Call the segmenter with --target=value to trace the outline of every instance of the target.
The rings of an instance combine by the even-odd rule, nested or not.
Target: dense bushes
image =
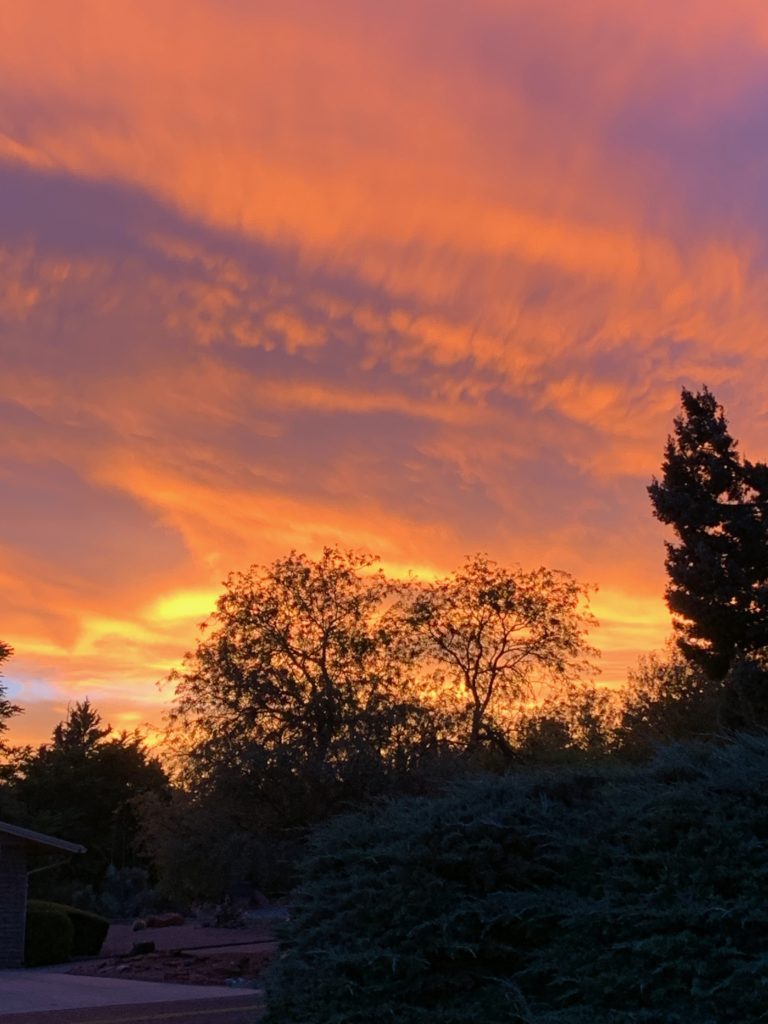
[[[65,909],[74,929],[73,942],[73,955],[98,955],[106,938],[109,927],[109,921],[94,913],[71,907],[66,907]]]
[[[78,956],[97,955],[100,951],[109,929],[109,922],[101,916],[81,909],[52,902],[31,899],[28,903],[28,923],[30,915],[47,913],[63,914],[71,924],[71,954]]]
[[[112,920],[142,917],[165,908],[163,899],[152,883],[148,871],[139,867],[117,868],[110,864],[107,869],[98,892],[93,886],[87,885],[71,893],[71,905]]]
[[[742,737],[728,745],[672,746],[645,766],[534,772],[464,784],[442,798],[401,800],[375,810],[334,820],[317,833],[305,866],[305,880],[296,897],[288,944],[271,980],[271,1020],[283,1024],[363,1024],[373,1020],[403,1024],[527,1022],[533,1024],[739,1024],[760,1019],[768,1002],[768,856],[768,738]]]
[[[27,909],[24,960],[26,966],[31,967],[65,962],[72,955],[73,947],[74,926],[63,909],[54,904],[48,904],[37,901],[30,901]]]

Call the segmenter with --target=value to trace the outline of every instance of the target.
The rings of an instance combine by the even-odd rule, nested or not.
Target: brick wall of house
[[[0,836],[0,967],[19,967],[23,961],[25,917],[27,890],[27,870],[25,844],[11,837]]]

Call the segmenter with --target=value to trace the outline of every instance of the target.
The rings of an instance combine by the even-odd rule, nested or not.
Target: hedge
[[[67,961],[72,956],[73,946],[74,927],[66,913],[52,905],[36,905],[36,901],[31,901],[27,908],[24,959],[25,965],[29,967],[48,965]]]
[[[271,1024],[562,1024],[745,1024],[768,1016],[768,737],[742,737],[725,744],[668,747],[646,766],[541,771],[467,783],[441,797],[404,800],[334,820],[316,833],[304,866],[282,952],[268,983]]]
[[[105,939],[109,928],[109,921],[99,915],[73,907],[48,901],[34,900],[28,900],[28,909],[41,910],[45,909],[54,910],[65,914],[73,926],[72,954],[76,956],[98,955]]]

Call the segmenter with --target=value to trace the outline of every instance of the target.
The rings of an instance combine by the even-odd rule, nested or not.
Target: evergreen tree
[[[668,438],[661,481],[654,478],[648,490],[657,519],[673,528],[678,542],[666,542],[666,567],[669,579],[666,595],[680,649],[690,662],[701,667],[711,679],[723,679],[735,659],[768,645],[768,466],[743,461],[728,428],[723,410],[707,387],[697,393],[682,389],[682,414],[674,420],[674,434]]]
[[[87,697],[84,701],[75,703],[74,707],[68,707],[67,717],[54,728],[52,748],[60,754],[65,752],[85,758],[92,754],[100,742],[110,735],[111,725],[102,726],[100,713],[92,706]]]
[[[167,778],[159,760],[148,751],[139,732],[115,734],[87,698],[68,708],[67,717],[54,730],[51,742],[29,753],[13,788],[21,809],[22,823],[38,830],[71,839],[86,846],[88,853],[67,865],[60,877],[76,876],[82,881],[99,884],[109,864],[119,868],[135,865],[140,859],[138,836],[139,829],[134,804],[137,797],[150,792],[163,793],[167,788]]]
[[[21,712],[21,708],[7,699],[5,688],[2,682],[2,678],[0,675],[0,754],[2,754],[6,749],[1,735],[8,729],[7,722],[13,716]],[[7,643],[0,641],[0,664],[12,655],[13,650]]]

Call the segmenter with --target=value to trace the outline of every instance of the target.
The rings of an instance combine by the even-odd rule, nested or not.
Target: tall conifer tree
[[[707,387],[698,393],[682,390],[682,414],[674,420],[674,432],[667,441],[661,482],[654,477],[648,490],[657,519],[673,528],[678,542],[666,542],[668,582],[666,594],[680,648],[690,662],[699,665],[712,679],[722,679],[736,658],[768,645],[768,466],[743,461],[728,429],[723,410]]]
[[[21,708],[10,701],[6,695],[6,690],[0,674],[0,752],[4,749],[3,744],[2,735],[7,729],[7,722],[12,716],[21,712]],[[0,640],[0,664],[12,655],[13,649],[6,643]]]

